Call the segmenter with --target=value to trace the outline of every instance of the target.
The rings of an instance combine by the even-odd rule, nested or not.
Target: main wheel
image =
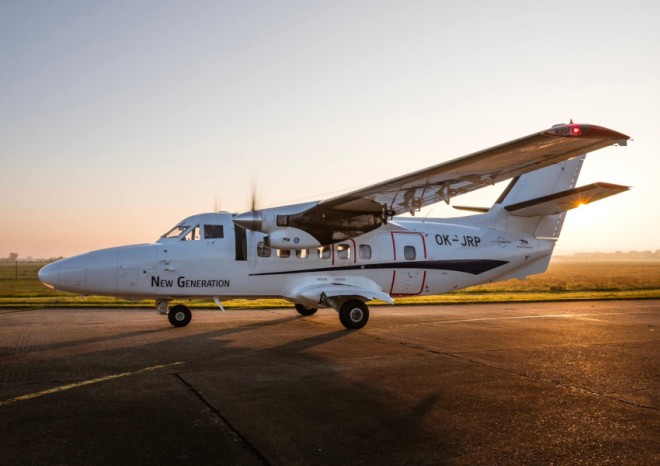
[[[304,316],[309,316],[314,314],[318,311],[317,310],[316,308],[309,308],[301,304],[295,304],[295,308],[298,313]]]
[[[185,305],[180,304],[171,308],[168,313],[168,319],[171,324],[175,327],[183,327],[189,324],[192,318],[191,310]]]
[[[361,301],[357,299],[353,299],[344,303],[341,307],[339,313],[340,320],[346,329],[359,329],[365,326],[369,318],[369,311],[367,306]]]

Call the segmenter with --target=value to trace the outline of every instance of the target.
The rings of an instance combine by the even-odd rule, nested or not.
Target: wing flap
[[[528,217],[552,215],[576,208],[583,205],[629,190],[629,187],[609,183],[600,182],[568,190],[510,205],[503,207],[513,215],[517,216]]]

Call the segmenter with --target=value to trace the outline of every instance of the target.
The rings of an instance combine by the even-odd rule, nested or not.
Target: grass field
[[[399,298],[395,302],[399,304],[441,304],[464,303],[543,301],[610,299],[660,299],[660,262],[578,262],[559,261],[551,263],[547,273],[529,277],[524,281],[512,280],[474,287],[442,295],[427,297]],[[33,263],[0,263],[0,308],[71,307],[154,307],[154,301],[132,302],[114,298],[93,296],[84,297],[69,293],[55,291],[44,286],[38,281],[37,272],[43,264]],[[292,307],[289,302],[282,300],[232,300],[222,304],[229,308]],[[209,300],[190,302],[192,308],[212,308],[216,305]]]

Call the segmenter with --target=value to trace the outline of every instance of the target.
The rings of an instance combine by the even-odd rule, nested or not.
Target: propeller
[[[250,206],[250,212],[254,212],[258,210],[258,185],[257,180],[253,176],[251,184],[249,204]],[[217,192],[214,196],[213,207],[213,212],[220,212],[221,203],[220,203]]]
[[[257,206],[258,202],[257,203],[258,193],[258,184],[256,176],[253,176],[251,182],[250,203],[250,207],[251,205],[250,211],[254,212],[257,210]]]
[[[250,211],[234,216],[233,220],[236,225],[246,229],[246,233],[247,247],[253,247],[258,242],[255,238],[255,231],[261,230],[263,217],[262,212],[258,210],[259,202],[258,200],[259,194],[257,177],[253,174],[251,179],[250,194]],[[248,268],[251,274],[257,267],[259,262],[257,255],[253,253],[249,254],[246,251]]]
[[[262,213],[258,208],[258,185],[256,177],[253,176],[252,179],[250,193],[250,210],[237,215],[233,219],[234,223],[249,230],[260,231],[262,224]]]

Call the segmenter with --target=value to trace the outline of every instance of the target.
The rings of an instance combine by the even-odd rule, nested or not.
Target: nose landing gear
[[[182,304],[176,305],[170,309],[169,306],[169,301],[165,300],[160,300],[156,302],[157,315],[167,315],[170,323],[175,327],[183,327],[189,324],[192,318],[192,314],[189,308]]]
[[[187,306],[180,304],[178,304],[171,308],[168,313],[168,319],[171,324],[175,327],[183,327],[189,324],[192,318],[191,310]]]

